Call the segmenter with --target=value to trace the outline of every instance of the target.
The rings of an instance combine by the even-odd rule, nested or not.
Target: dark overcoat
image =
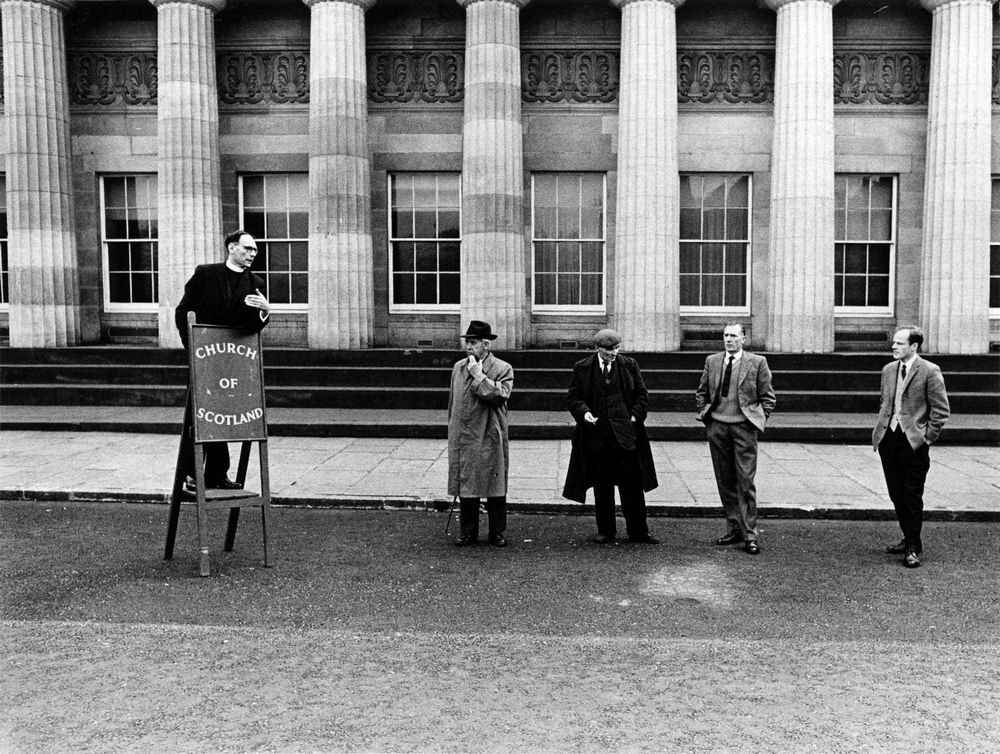
[[[175,310],[175,323],[180,333],[183,344],[187,348],[187,312],[195,311],[197,323],[217,325],[258,332],[266,325],[269,318],[262,318],[260,309],[246,305],[243,301],[247,295],[255,293],[258,289],[263,290],[264,280],[247,270],[235,277],[235,285],[230,289],[231,273],[224,262],[197,266],[192,276],[186,283],[183,296]]]
[[[600,465],[608,461],[604,454],[607,427],[587,423],[583,416],[589,411],[597,416],[598,392],[603,390],[603,377],[598,362],[599,356],[595,353],[574,363],[572,380],[568,393],[568,409],[576,421],[570,460],[563,492],[564,497],[581,503],[585,502],[587,489],[593,486],[598,477]],[[616,438],[634,441],[643,489],[648,492],[658,486],[651,450],[644,423],[648,410],[648,392],[636,361],[628,356],[618,354],[612,372],[630,415],[621,419],[598,417],[600,422],[610,422]]]

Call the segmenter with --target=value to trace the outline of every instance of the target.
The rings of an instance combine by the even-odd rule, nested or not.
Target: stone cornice
[[[359,6],[365,13],[372,8],[376,4],[377,0],[303,0],[304,4],[311,9],[314,7],[324,3],[329,3],[336,2]]]
[[[633,3],[643,1],[650,1],[648,0],[609,0],[611,5],[617,9],[622,9],[626,6]],[[686,0],[651,0],[655,2],[663,2],[671,5],[675,8],[678,8],[686,2]]]
[[[163,6],[170,4],[186,4],[204,7],[210,10],[214,13],[218,13],[224,9],[226,5],[226,0],[148,0],[152,5],[158,9]]]
[[[776,11],[785,6],[800,2],[805,2],[806,0],[763,0],[764,5],[774,11]],[[831,8],[840,2],[840,0],[819,0],[829,4]],[[814,0],[807,0],[810,1],[816,1]]]
[[[520,10],[527,6],[532,0],[455,0],[463,9],[467,9],[471,5],[481,2],[497,2],[515,5]]]

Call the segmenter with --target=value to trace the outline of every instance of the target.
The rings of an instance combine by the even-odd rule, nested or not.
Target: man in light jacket
[[[451,380],[448,414],[448,446],[449,468],[448,494],[460,498],[460,535],[455,544],[459,546],[475,545],[478,541],[480,499],[486,498],[489,525],[488,542],[495,547],[506,547],[506,501],[509,459],[509,445],[507,403],[512,390],[514,373],[511,365],[491,354],[492,341],[498,336],[493,334],[489,323],[472,320],[464,336],[467,357],[454,364]]]
[[[901,541],[886,548],[889,554],[903,554],[903,564],[910,568],[920,567],[922,551],[921,533],[923,512],[923,490],[929,466],[929,446],[937,440],[951,411],[941,371],[937,365],[920,357],[918,353],[924,335],[918,327],[908,326],[895,331],[892,344],[893,361],[884,366],[881,375],[881,400],[878,418],[872,436],[873,448],[879,453],[889,495],[894,505],[903,537]]]
[[[713,354],[707,358],[696,394],[696,409],[698,417],[706,426],[715,476],[728,525],[726,534],[714,541],[718,546],[743,543],[745,551],[755,556],[759,551],[755,481],[758,438],[777,402],[771,383],[771,374],[765,357],[744,351],[745,334],[741,323],[730,323],[723,328],[724,352]]]

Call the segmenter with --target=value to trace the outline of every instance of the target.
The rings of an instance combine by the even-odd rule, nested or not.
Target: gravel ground
[[[447,514],[287,509],[273,512],[274,569],[260,568],[259,518],[245,513],[234,554],[220,553],[224,519],[212,516],[214,577],[198,579],[193,513],[184,511],[174,561],[160,560],[168,513],[163,505],[0,503],[0,625],[4,714],[0,720],[0,749],[7,751],[400,751],[483,752],[724,751],[994,751],[1000,748],[1000,619],[997,607],[1000,524],[936,523],[925,527],[926,566],[910,572],[880,549],[899,534],[892,523],[765,520],[760,557],[708,544],[723,528],[717,519],[654,519],[661,546],[591,546],[592,522],[581,517],[511,516],[508,549],[454,549],[442,533]]]

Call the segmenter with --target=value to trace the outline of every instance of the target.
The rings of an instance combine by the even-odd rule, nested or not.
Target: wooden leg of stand
[[[262,536],[264,555],[264,567],[269,569],[272,565],[269,554],[268,529],[268,521],[270,506],[270,497],[268,463],[267,446],[266,440],[261,440],[259,444],[260,474],[262,503],[261,508]]]
[[[179,446],[174,478],[171,493],[167,535],[164,550],[164,560],[172,560],[176,537],[181,501],[182,488],[185,475],[183,471],[182,457],[185,450],[184,431],[183,429]]]
[[[248,467],[252,441],[243,441],[241,445],[240,457],[237,469],[236,482],[242,488],[245,484]]]
[[[227,553],[233,551],[240,510],[239,506],[230,508],[224,548]]]
[[[205,496],[204,461],[204,451],[201,444],[195,444],[195,469],[197,489],[197,523],[199,546],[199,570],[201,577],[210,576],[210,563],[207,508]]]

